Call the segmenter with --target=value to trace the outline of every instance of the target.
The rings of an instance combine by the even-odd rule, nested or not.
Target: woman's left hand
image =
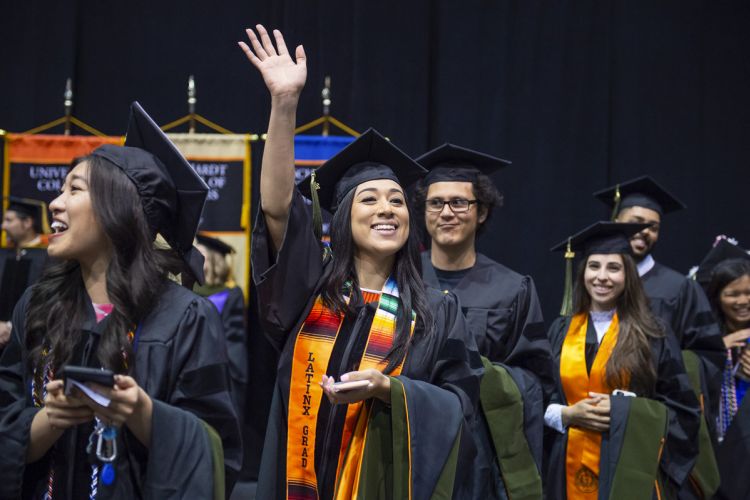
[[[105,424],[120,427],[128,421],[137,410],[140,397],[141,389],[132,377],[123,375],[115,375],[115,387],[108,387],[97,384],[88,384],[89,387],[96,392],[110,399],[110,404],[106,407],[100,405],[87,397],[85,399],[88,405],[94,412],[96,416],[102,420]]]
[[[750,348],[746,347],[742,350],[739,362],[740,362],[740,370],[741,374],[745,376],[746,378],[750,378]]]
[[[334,385],[335,381],[333,377],[324,376],[320,384],[329,400],[332,404],[347,404],[361,401],[375,397],[386,403],[390,403],[390,378],[382,373],[374,369],[369,369],[365,370],[350,372],[340,376],[341,382],[348,382],[365,380],[370,383],[365,387],[348,390],[337,390]]]
[[[132,377],[124,375],[115,375],[115,387],[107,387],[96,384],[88,385],[94,390],[110,399],[110,404],[107,408],[99,405],[89,398],[85,397],[86,403],[105,424],[120,427],[125,423],[128,428],[145,447],[150,447],[151,435],[151,426],[153,410],[153,403],[150,397],[137,383]]]

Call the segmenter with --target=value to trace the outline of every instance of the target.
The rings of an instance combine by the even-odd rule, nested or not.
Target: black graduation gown
[[[213,466],[211,442],[202,421],[212,426],[221,438],[224,450],[226,481],[226,492],[230,493],[241,464],[241,442],[236,418],[228,390],[226,352],[219,317],[214,307],[204,299],[171,282],[166,284],[153,310],[141,324],[135,349],[134,378],[153,400],[151,443],[148,450],[125,428],[118,433],[119,454],[115,484],[110,488],[100,484],[97,498],[133,499],[138,498],[213,498]],[[27,370],[27,353],[24,345],[25,315],[30,295],[27,291],[14,312],[12,339],[0,358],[0,455],[0,498],[41,498],[47,483],[50,461],[55,463],[55,498],[79,498],[88,493],[91,469],[85,451],[85,443],[94,425],[83,424],[66,432],[46,455],[37,462],[26,465],[25,458],[31,422],[39,409],[33,406],[30,393],[31,375]],[[93,307],[89,307],[83,327],[83,338],[72,363],[98,367],[95,354],[100,334],[108,320],[96,323]]]
[[[243,293],[241,287],[223,289],[210,295],[203,295],[215,305],[220,315],[226,342],[230,374],[233,385],[233,396],[236,391],[234,385],[238,388],[248,383],[248,376],[247,333],[245,323],[245,306]]]
[[[20,254],[13,248],[6,249],[0,249],[0,321],[10,321],[15,306],[26,289],[38,281],[47,262],[48,256],[45,248],[25,248],[21,250]]]
[[[216,306],[220,314],[227,349],[231,392],[243,437],[243,443],[247,443],[250,439],[246,434],[249,430],[249,424],[246,420],[247,411],[248,373],[249,369],[248,358],[247,333],[245,318],[246,311],[243,292],[239,286],[231,288],[225,288],[218,292],[207,296],[201,293]],[[246,445],[244,448],[243,471],[247,469],[247,465],[252,458],[248,456],[250,451]]]
[[[716,499],[727,500],[742,500],[750,498],[750,476],[747,472],[747,468],[750,463],[750,396],[745,395],[734,418],[731,423],[722,442],[717,448],[717,458],[721,479],[721,485],[716,495]]]
[[[310,215],[301,194],[294,193],[283,243],[278,253],[274,255],[262,211],[258,213],[252,240],[252,265],[263,330],[273,344],[281,351],[258,479],[257,497],[267,499],[286,498],[287,422],[291,368],[296,335],[307,316],[331,268],[332,259],[323,259],[322,246],[313,235]],[[482,365],[472,337],[468,334],[455,296],[428,289],[428,299],[435,323],[435,330],[429,338],[421,338],[412,344],[399,377],[428,383],[420,383],[421,389],[428,392],[437,391],[457,397],[465,420],[470,421],[473,417],[478,399]],[[342,427],[341,423],[346,411],[347,405],[331,406],[324,397],[318,419],[315,453],[315,467],[318,483],[319,499],[332,497]],[[339,378],[345,372],[357,369],[375,310],[374,304],[358,307],[357,317],[346,317],[337,337],[326,374]],[[435,485],[430,484],[442,467],[443,463],[429,463],[436,457],[428,455],[417,464],[426,474],[414,473],[412,484],[415,499]],[[424,447],[429,445],[431,433],[439,433],[446,428],[441,422],[450,416],[433,411],[423,415],[423,421],[410,421],[409,425],[422,431]],[[455,485],[464,486],[469,460],[460,460]],[[462,439],[462,447],[471,441]],[[327,449],[320,443],[330,443]]]
[[[698,451],[697,441],[699,425],[700,407],[685,370],[680,349],[673,334],[669,333],[663,337],[651,339],[651,354],[657,368],[657,381],[652,393],[638,395],[656,400],[667,406],[669,417],[667,437],[662,456],[660,467],[674,486],[681,485],[686,479],[694,464]],[[561,434],[556,429],[545,428],[545,497],[549,499],[566,499],[565,474],[565,465],[567,441],[567,434]],[[564,405],[568,405],[559,376],[561,351],[570,323],[571,317],[558,317],[549,328],[548,335],[552,348],[557,376],[557,388],[551,402]],[[589,319],[586,342],[587,365],[591,366],[598,350],[598,344],[593,322]]]
[[[491,361],[523,369],[538,379],[548,396],[554,389],[554,379],[549,341],[546,337],[541,309],[532,277],[521,275],[477,252],[475,264],[451,291],[457,296],[480,353]],[[430,258],[430,251],[422,252],[423,278],[426,284],[437,289],[441,288]]]
[[[726,354],[719,325],[715,320],[709,302],[699,284],[656,261],[652,269],[642,276],[644,291],[649,299],[653,313],[668,325],[678,340],[681,349],[693,351],[700,357],[702,366],[703,392],[706,396],[705,409],[709,426],[713,429],[718,406],[721,377]]]
[[[518,273],[478,252],[475,264],[451,291],[456,294],[480,353],[494,363],[501,363],[519,378],[526,378],[530,383],[518,385],[524,402],[525,432],[528,444],[541,472],[543,421],[542,417],[545,406],[555,388],[550,345],[545,333],[541,308],[532,278]],[[487,497],[504,496],[504,487],[499,484],[491,485],[500,482],[498,469],[492,458],[495,453],[492,447],[487,424],[478,420],[474,432],[477,442],[479,464],[475,465],[475,492],[478,496]],[[431,260],[430,251],[422,252],[423,279],[427,285],[440,289],[440,284]]]

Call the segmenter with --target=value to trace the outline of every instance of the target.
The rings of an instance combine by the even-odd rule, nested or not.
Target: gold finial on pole
[[[323,115],[324,119],[322,136],[329,136],[329,120],[330,116],[331,94],[331,79],[330,75],[327,76],[325,76],[324,83],[324,87],[321,92],[322,103],[323,107]]]
[[[64,130],[64,135],[70,135],[71,129],[71,122],[73,101],[72,78],[67,78],[65,90],[64,95],[64,107],[65,111]]]
[[[189,133],[195,133],[195,111],[197,100],[197,94],[194,76],[190,74],[188,82],[188,109],[190,118],[189,121]]]

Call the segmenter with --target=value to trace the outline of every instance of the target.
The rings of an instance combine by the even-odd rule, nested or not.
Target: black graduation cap
[[[446,143],[425,153],[415,160],[430,172],[424,178],[425,186],[437,182],[473,182],[478,174],[482,173],[488,176],[505,167],[511,165],[509,161],[456,145]]]
[[[369,129],[327,161],[299,184],[300,192],[313,201],[313,217],[316,234],[320,236],[322,221],[320,206],[334,213],[347,193],[360,184],[371,180],[388,179],[395,181],[405,188],[428,172],[413,159],[399,149],[373,128]]]
[[[390,179],[405,187],[424,175],[426,171],[413,159],[403,152],[373,128],[369,129],[326,162],[314,172],[315,182],[320,186],[316,193],[320,206],[334,212],[345,195],[353,188],[364,182],[379,179]],[[300,190],[304,196],[312,197],[310,186],[312,175],[300,183]]]
[[[701,262],[695,275],[695,279],[700,283],[705,286],[711,281],[713,271],[721,262],[731,259],[745,259],[750,260],[750,255],[745,249],[722,238],[709,251]]]
[[[656,211],[661,215],[680,210],[687,206],[670,193],[649,176],[642,176],[596,192],[592,194],[601,201],[613,208],[612,218],[614,219],[621,210],[629,207],[638,206]]]
[[[212,237],[202,233],[198,233],[196,236],[196,240],[202,245],[215,251],[223,255],[227,255],[235,252],[234,248],[223,241],[217,238]]]
[[[550,251],[565,251],[566,266],[563,303],[560,314],[564,316],[570,315],[572,311],[572,262],[575,255],[588,256],[594,254],[632,254],[629,238],[647,227],[651,224],[637,223],[621,223],[605,221],[600,221],[589,226],[562,242],[552,247]]]
[[[109,145],[100,146],[92,154],[106,159],[122,169],[136,186],[142,200],[144,211],[150,226],[155,233],[159,233],[181,257],[197,280],[203,283],[203,256],[192,246],[208,191],[208,186],[158,126],[137,102],[133,102],[124,147]]]
[[[620,253],[631,254],[632,250],[629,241],[630,237],[651,225],[646,223],[623,223],[604,221],[600,221],[589,226],[562,242],[552,247],[551,251],[570,251],[587,256],[593,254],[607,254]]]
[[[49,226],[48,209],[47,204],[43,201],[27,198],[12,196],[5,197],[9,202],[6,211],[14,211],[26,217],[30,217],[35,221],[34,228],[42,233],[47,234],[51,232]]]

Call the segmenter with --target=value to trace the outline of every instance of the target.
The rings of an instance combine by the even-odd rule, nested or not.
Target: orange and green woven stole
[[[328,367],[333,348],[344,318],[325,307],[321,297],[317,297],[313,306],[298,334],[295,342],[290,383],[287,437],[287,498],[291,500],[318,499],[315,463],[316,427],[319,409],[324,393],[319,384]],[[394,279],[389,278],[379,296],[378,306],[371,325],[366,346],[357,370],[373,368],[382,371],[387,365],[386,355],[391,349],[396,332],[396,314],[399,305],[398,290]],[[341,445],[337,453],[337,491],[355,491],[364,440],[366,424],[370,405],[367,401],[348,404]],[[394,376],[400,374],[403,362],[390,374]],[[412,313],[411,332],[414,328],[415,318]],[[377,294],[372,294],[372,299],[378,299]],[[365,292],[366,302],[369,294]]]

